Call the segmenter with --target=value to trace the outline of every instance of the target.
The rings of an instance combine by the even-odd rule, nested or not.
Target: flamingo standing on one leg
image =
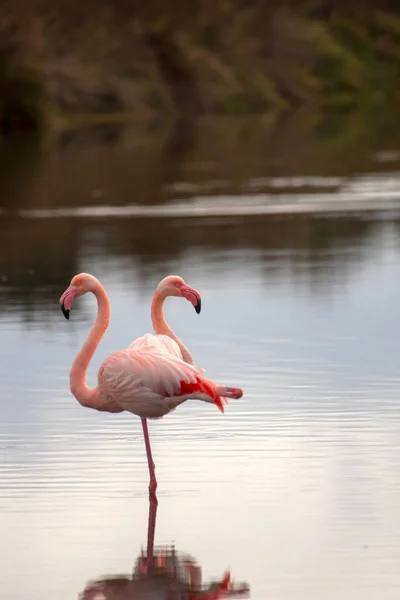
[[[151,318],[154,329],[157,335],[150,334],[146,334],[133,342],[129,347],[131,349],[137,349],[146,346],[150,346],[173,355],[189,364],[193,364],[193,360],[189,351],[183,343],[172,330],[166,321],[163,310],[163,305],[167,297],[172,296],[178,296],[186,298],[194,307],[198,315],[201,310],[201,298],[197,291],[187,285],[181,277],[171,275],[164,278],[158,285],[154,295],[151,307]],[[148,464],[152,466],[153,471],[156,469],[152,457],[147,423],[147,419],[143,418],[141,420],[145,442]],[[205,372],[202,368],[198,372]]]
[[[200,294],[194,289],[187,285],[183,279],[178,276],[170,275],[161,280],[156,289],[151,306],[151,318],[154,329],[157,335],[147,334],[134,341],[129,347],[134,349],[149,345],[176,356],[189,364],[193,364],[191,353],[166,322],[163,310],[163,305],[167,297],[172,296],[183,297],[189,301],[194,307],[197,314],[200,314],[201,308],[201,301]],[[152,459],[150,445],[147,441],[149,437],[147,423],[146,419],[142,419],[142,425],[146,446],[146,450],[149,464],[152,463],[154,468],[154,463]],[[236,389],[228,388],[218,387],[217,391],[220,395],[233,393],[235,398]],[[199,374],[205,370],[198,368]]]
[[[68,319],[74,299],[91,291],[96,297],[98,305],[97,317],[88,337],[74,361],[70,373],[70,390],[81,405],[101,411],[115,413],[128,411],[139,416],[142,420],[150,477],[149,493],[154,495],[157,485],[147,426],[147,418],[159,418],[173,410],[188,399],[197,399],[216,404],[223,413],[223,402],[230,398],[240,398],[243,394],[242,389],[219,386],[200,375],[201,370],[178,357],[176,345],[182,354],[183,345],[168,327],[169,335],[146,335],[134,342],[129,348],[110,355],[102,364],[98,372],[98,385],[92,389],[86,385],[86,372],[91,359],[110,322],[110,303],[105,290],[96,278],[86,273],[81,273],[72,279],[70,285],[60,298],[60,303],[63,314]],[[200,296],[180,278],[174,278],[167,285],[169,295],[188,297],[198,311],[200,308]],[[186,360],[191,357],[187,350]],[[163,294],[158,294],[161,303]]]

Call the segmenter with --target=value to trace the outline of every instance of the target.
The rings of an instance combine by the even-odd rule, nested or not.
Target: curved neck
[[[172,330],[166,321],[163,310],[163,305],[167,295],[156,291],[155,295],[154,295],[151,307],[151,318],[154,330],[158,334],[166,335],[173,339],[178,345],[181,351],[182,355],[184,361],[190,364],[193,364],[193,360],[189,351],[183,343]]]
[[[70,388],[72,393],[82,406],[94,407],[95,402],[95,396],[97,388],[89,388],[86,383],[86,372],[90,361],[97,347],[109,325],[110,319],[110,303],[107,294],[99,282],[93,292],[96,297],[98,305],[98,310],[95,322],[88,336],[81,349],[74,360],[70,373]]]

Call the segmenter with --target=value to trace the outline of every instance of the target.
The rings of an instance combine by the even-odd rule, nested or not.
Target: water
[[[88,382],[94,386],[96,370],[104,358],[151,329],[149,310],[153,289],[165,274],[178,273],[202,294],[201,316],[184,300],[169,299],[166,317],[212,380],[244,389],[244,398],[229,403],[223,416],[214,406],[191,402],[149,426],[159,485],[155,544],[174,544],[177,551],[189,553],[202,568],[203,583],[220,580],[228,567],[235,581],[249,584],[253,600],[393,600],[399,599],[400,519],[400,437],[398,404],[400,339],[400,235],[398,153],[386,138],[358,155],[359,165],[330,163],[318,144],[297,169],[288,149],[261,157],[254,129],[250,140],[218,154],[215,143],[203,146],[200,140],[179,152],[159,143],[156,135],[105,142],[93,136],[74,139],[61,149],[36,151],[16,164],[8,179],[3,178],[0,225],[0,406],[0,507],[1,597],[5,600],[77,599],[92,581],[121,574],[129,579],[148,534],[147,464],[139,419],[131,415],[105,415],[80,407],[68,391],[68,370],[96,315],[93,297],[76,301],[69,323],[63,319],[57,301],[74,274],[84,270],[95,274],[106,287],[112,306],[112,323],[91,364]],[[126,584],[91,600],[143,597]],[[213,216],[199,216],[199,206],[213,206]],[[160,590],[152,590],[154,600],[167,597]]]

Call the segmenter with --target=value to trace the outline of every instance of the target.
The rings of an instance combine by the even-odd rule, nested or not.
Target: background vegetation
[[[297,1],[235,0],[145,0],[2,0],[0,7],[0,127],[6,132],[15,128],[35,129],[43,123],[56,124],[83,118],[116,119],[130,117],[145,119],[166,115],[243,114],[287,111],[303,105],[316,105],[342,111],[362,105],[382,108],[398,100],[400,65],[400,12],[396,2],[369,1],[353,3],[336,0]]]

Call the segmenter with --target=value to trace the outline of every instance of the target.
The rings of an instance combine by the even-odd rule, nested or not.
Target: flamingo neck
[[[96,287],[92,290],[97,300],[98,310],[96,319],[88,336],[81,349],[74,360],[70,373],[70,388],[72,393],[81,405],[89,407],[95,408],[98,388],[88,388],[86,381],[86,374],[89,363],[97,347],[109,325],[110,319],[110,303],[106,292],[98,281]]]
[[[166,335],[173,339],[178,345],[182,354],[183,360],[189,364],[193,364],[193,360],[189,351],[183,343],[173,331],[167,322],[164,315],[163,306],[165,299],[169,296],[165,292],[156,290],[153,299],[151,307],[151,318],[154,330],[158,334]]]

